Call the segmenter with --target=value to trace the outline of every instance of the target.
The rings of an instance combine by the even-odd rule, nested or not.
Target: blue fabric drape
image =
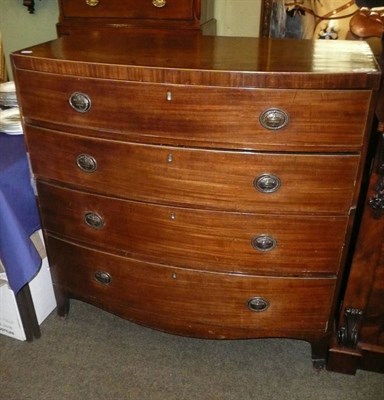
[[[12,136],[0,133],[0,257],[4,265],[10,287],[16,293],[35,276],[41,266],[41,259],[30,238],[31,234],[40,228],[40,221],[35,198],[31,184],[29,168],[23,135]]]

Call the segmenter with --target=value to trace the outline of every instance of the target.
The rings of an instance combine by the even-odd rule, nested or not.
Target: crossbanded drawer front
[[[139,323],[175,333],[205,337],[249,337],[276,336],[283,333],[285,337],[292,331],[309,332],[326,332],[336,280],[329,278],[276,278],[248,275],[224,274],[182,269],[158,264],[145,263],[76,245],[48,236],[48,244],[51,270],[54,283],[63,291]]]
[[[329,213],[348,213],[351,205],[360,155],[287,154],[205,150],[160,146],[154,146],[104,140],[60,133],[28,126],[27,131],[28,146],[34,173],[40,178],[76,185],[88,190],[136,200],[235,211],[282,213],[300,213],[304,212]]]
[[[287,149],[310,148],[317,152],[320,145],[330,149],[359,148],[363,142],[371,95],[370,91],[329,91],[281,90],[202,87],[183,85],[168,85],[67,77],[20,70],[18,76],[24,118],[102,130],[106,132],[119,132],[123,138],[135,135],[152,142],[164,140],[179,144],[181,140],[185,143],[208,147],[255,149],[261,150],[275,147]],[[34,101],[39,92],[39,102]]]
[[[286,275],[315,273],[320,274],[337,275],[348,217],[273,216],[256,214],[232,213],[162,206],[135,202],[91,194],[38,182],[38,190],[42,221],[46,230],[62,236],[119,252],[136,258],[183,267],[222,272],[232,272],[256,274],[277,274]]]
[[[193,19],[193,0],[100,0],[61,0],[61,4],[64,17],[101,18],[123,18],[146,19]]]

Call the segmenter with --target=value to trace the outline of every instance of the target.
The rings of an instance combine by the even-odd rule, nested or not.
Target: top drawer
[[[144,19],[193,19],[193,0],[102,0],[61,0],[61,9],[63,17],[100,18],[121,18]]]
[[[64,76],[19,70],[18,75],[19,96],[24,117],[30,120],[52,122],[79,128],[98,129],[100,135],[106,137],[113,132],[119,134],[119,139],[152,143],[184,144],[192,146],[265,150],[271,149],[308,150],[314,151],[356,149],[362,146],[371,97],[371,91],[295,90],[286,90],[231,88],[185,85],[157,84]],[[35,101],[37,92],[39,100]]]

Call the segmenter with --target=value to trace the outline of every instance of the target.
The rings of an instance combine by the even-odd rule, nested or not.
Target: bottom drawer
[[[161,330],[190,336],[216,338],[249,338],[283,336],[290,337],[301,336],[306,333],[326,332],[335,288],[336,279],[328,278],[287,278],[206,272],[142,262],[98,251],[54,238],[47,237],[47,246],[55,288],[61,296],[75,297],[93,304],[135,322]]]

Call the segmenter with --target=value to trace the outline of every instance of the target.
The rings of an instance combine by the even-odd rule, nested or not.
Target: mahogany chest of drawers
[[[37,184],[39,203],[60,316],[68,313],[70,298],[81,299],[135,322],[167,332],[205,338],[243,338],[282,337],[302,339],[311,342],[313,361],[321,364],[325,358],[363,175],[375,95],[381,76],[368,46],[364,42],[292,41],[288,47],[284,40],[167,35],[152,36],[129,34],[116,36],[113,41],[102,35],[83,40],[70,36],[14,53],[12,59],[30,159]]]

